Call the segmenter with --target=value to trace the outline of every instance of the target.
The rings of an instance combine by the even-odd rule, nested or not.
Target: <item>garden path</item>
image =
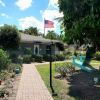
[[[33,63],[31,64],[23,64],[23,69],[21,79],[19,85],[18,91],[17,93],[16,100],[53,100],[53,99],[47,88],[44,83],[36,68],[34,64]]]

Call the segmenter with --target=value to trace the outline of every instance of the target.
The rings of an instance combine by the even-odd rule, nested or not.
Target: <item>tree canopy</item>
[[[64,13],[63,21],[65,36],[65,41],[68,43],[72,43],[76,42],[80,43],[80,45],[84,44],[88,44],[89,43],[95,45],[96,47],[100,47],[100,0],[58,0],[59,6],[59,10]]]
[[[6,49],[15,48],[17,48],[19,45],[20,40],[18,30],[16,27],[17,26],[9,25],[5,24],[5,25],[0,27],[0,46]]]
[[[60,38],[58,34],[53,31],[48,31],[47,36],[46,34],[46,38],[50,39],[59,40]]]
[[[38,29],[35,27],[29,27],[27,30],[26,28],[24,32],[27,34],[37,36],[38,34]]]

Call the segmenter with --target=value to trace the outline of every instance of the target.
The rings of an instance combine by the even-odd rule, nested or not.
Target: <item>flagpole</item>
[[[44,38],[45,36],[45,17],[44,19]]]
[[[45,35],[45,25],[44,27],[44,37]]]

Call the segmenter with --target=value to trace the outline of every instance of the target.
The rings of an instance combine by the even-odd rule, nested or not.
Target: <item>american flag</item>
[[[44,28],[54,28],[54,22],[48,20],[44,20]]]

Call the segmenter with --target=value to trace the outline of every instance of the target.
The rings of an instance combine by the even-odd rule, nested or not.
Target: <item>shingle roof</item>
[[[20,39],[22,43],[31,43],[35,42],[48,43],[55,42],[53,43],[57,42],[61,42],[57,40],[54,40],[46,39],[41,36],[34,36],[26,34],[21,33],[20,35]]]
[[[23,43],[37,43],[48,44],[52,42],[56,44],[60,49],[62,48],[63,50],[64,45],[63,47],[63,43],[57,40],[46,39],[41,36],[34,36],[26,34],[21,33],[20,36],[20,42]]]

